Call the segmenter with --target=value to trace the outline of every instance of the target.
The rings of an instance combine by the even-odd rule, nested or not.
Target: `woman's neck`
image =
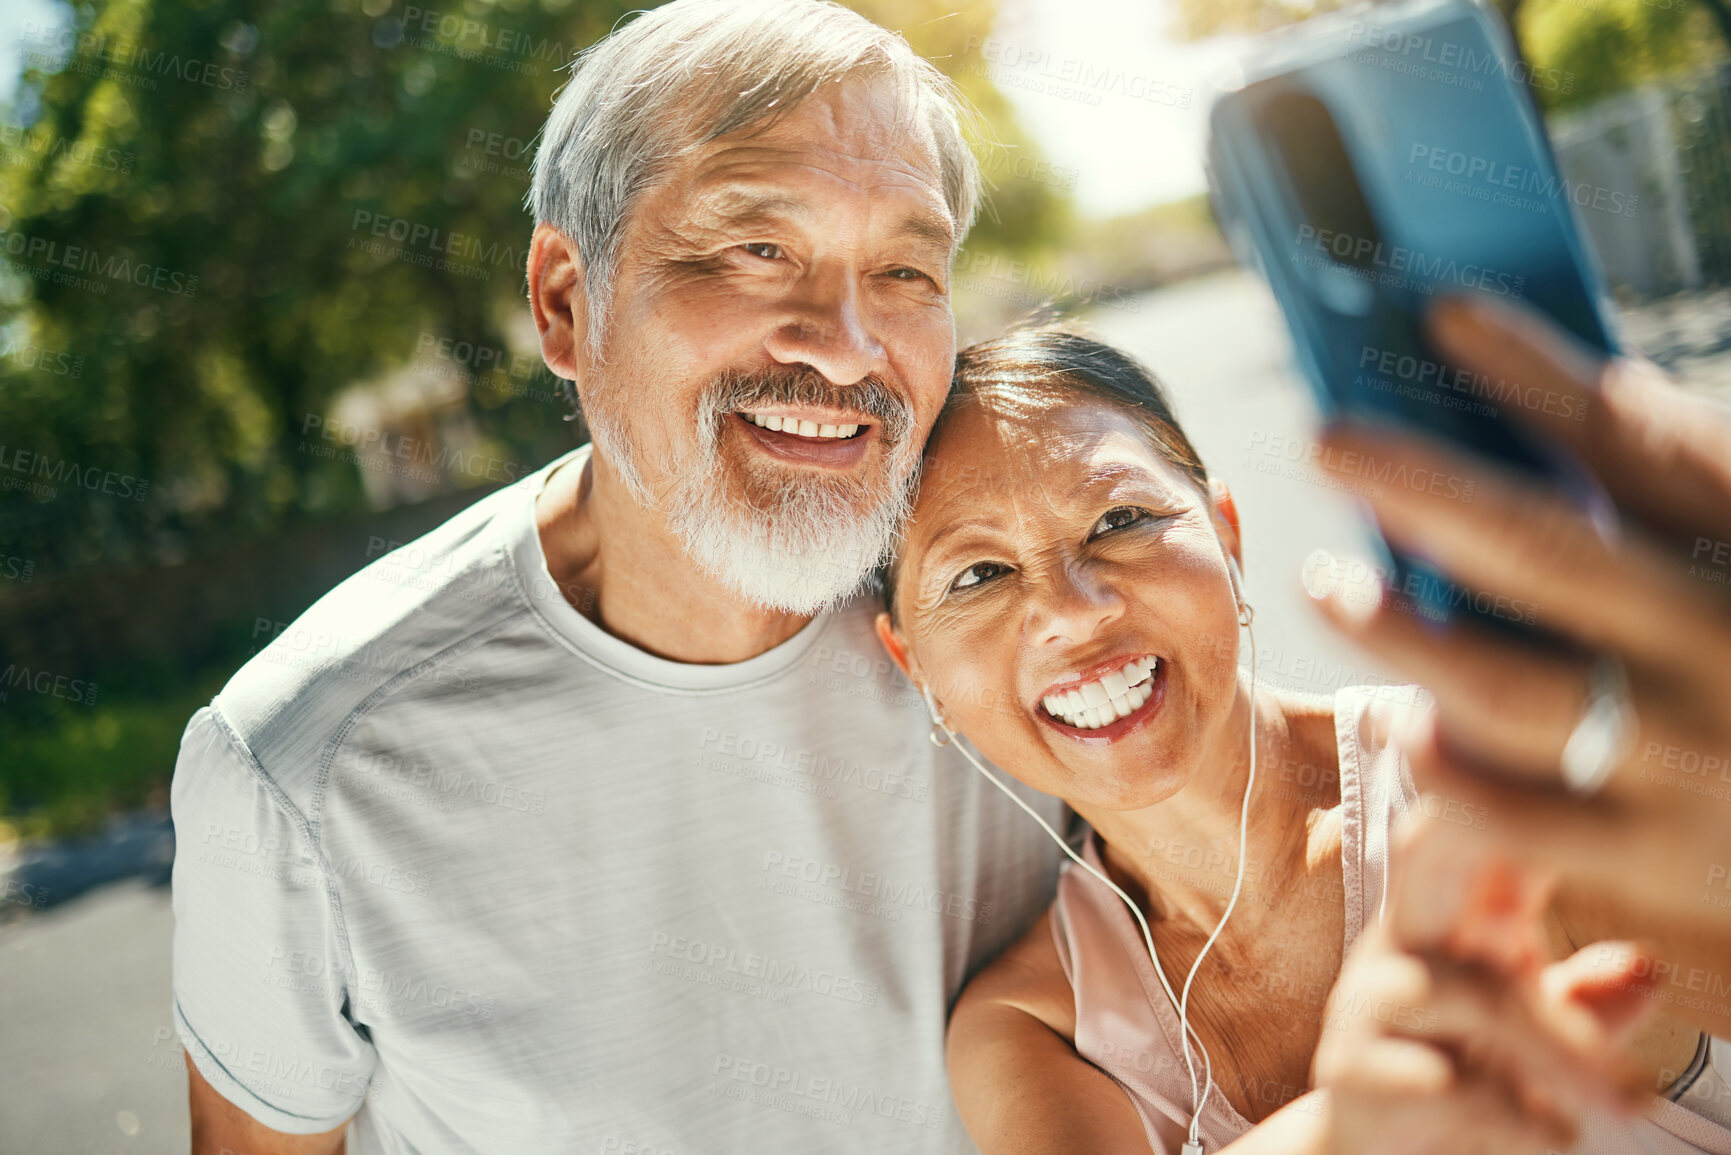
[[[1238,868],[1241,812],[1251,767],[1250,719],[1255,715],[1257,776],[1249,806],[1242,893],[1232,921],[1236,930],[1249,929],[1282,905],[1287,892],[1307,881],[1314,854],[1311,832],[1319,816],[1338,804],[1339,796],[1331,712],[1326,704],[1310,704],[1263,690],[1253,702],[1247,687],[1241,680],[1230,715],[1203,754],[1191,779],[1176,793],[1151,806],[1135,811],[1111,811],[1070,803],[1104,841],[1107,870],[1144,906],[1152,921],[1187,923],[1211,931],[1229,902]],[[1305,766],[1307,774],[1281,773]]]

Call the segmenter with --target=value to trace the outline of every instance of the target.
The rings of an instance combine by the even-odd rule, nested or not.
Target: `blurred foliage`
[[[0,483],[0,553],[29,559],[41,579],[99,564],[179,557],[216,534],[258,537],[291,519],[359,508],[363,494],[354,462],[307,452],[302,430],[345,388],[410,362],[424,333],[503,348],[525,313],[523,266],[532,223],[523,208],[532,143],[573,53],[602,35],[642,0],[451,0],[438,9],[385,0],[340,0],[262,5],[243,0],[92,0],[70,10],[63,37],[39,30],[25,43],[26,72],[0,140],[0,310]],[[465,403],[485,450],[502,459],[538,465],[572,443],[561,405],[508,391],[480,390]],[[990,29],[993,4],[863,0],[855,7],[900,31],[942,67],[964,72],[966,38]],[[1000,189],[971,242],[975,248],[1011,247],[1054,234],[1067,208],[1050,187],[1018,181]],[[964,74],[961,83],[1003,145],[1027,148],[990,82]],[[447,255],[457,270],[425,265]]]
[[[1537,74],[1566,76],[1568,84],[1534,86],[1535,96],[1547,110],[1580,107],[1645,82],[1724,60],[1731,54],[1731,0],[1490,0],[1491,4],[1517,32],[1518,48]],[[1177,0],[1176,32],[1192,39],[1231,33],[1253,33],[1274,29],[1347,6],[1350,0]]]
[[[1257,33],[1292,24],[1322,13],[1345,7],[1352,0],[1176,0],[1175,30],[1180,35],[1195,39],[1229,33]]]
[[[1675,0],[1599,0],[1527,0],[1520,12],[1520,39],[1535,70],[1556,69],[1572,82],[1558,87],[1543,86],[1534,90],[1547,109],[1584,107],[1614,93],[1669,75],[1691,71],[1728,57],[1728,42],[1708,5]]]
[[[533,143],[573,55],[649,0],[455,0],[420,7],[395,0],[322,0],[266,5],[243,0],[93,0],[65,10],[64,27],[26,30],[23,79],[9,109],[0,109],[0,598],[11,583],[195,558],[218,542],[263,541],[297,520],[337,518],[367,507],[357,464],[304,434],[353,385],[390,379],[431,335],[509,351],[526,323],[523,267],[533,222],[524,208]],[[103,686],[97,705],[72,704],[22,690],[0,694],[0,809],[32,834],[89,830],[109,811],[160,796],[186,717],[218,688],[249,651],[238,635],[202,646],[211,668],[191,671],[127,654],[79,676]],[[1007,178],[1002,158],[1031,150],[1004,101],[966,50],[992,27],[994,0],[859,0],[851,6],[898,32],[955,78],[981,115],[973,127],[988,175],[999,176],[969,249],[1008,251],[1052,245],[1069,222],[1066,195],[1047,184]],[[529,392],[485,379],[460,402],[477,447],[526,471],[571,446],[574,434],[543,376]],[[187,580],[221,582],[226,575],[191,563]]]
[[[0,722],[0,814],[9,816],[5,826],[29,838],[94,833],[110,814],[147,805],[166,807],[166,785],[187,719],[214,696],[230,673],[226,666],[195,679],[164,682],[155,693],[105,694],[90,706],[51,701],[41,710],[49,715],[26,725],[9,718]]]

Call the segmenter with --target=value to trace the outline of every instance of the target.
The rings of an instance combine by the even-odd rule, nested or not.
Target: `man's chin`
[[[808,616],[835,607],[857,592],[884,555],[889,535],[870,532],[859,526],[855,533],[833,526],[828,534],[788,535],[764,520],[749,526],[736,525],[689,536],[681,535],[693,560],[729,589],[759,608]]]

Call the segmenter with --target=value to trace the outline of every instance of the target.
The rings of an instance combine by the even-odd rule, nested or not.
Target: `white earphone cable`
[[[1251,654],[1250,681],[1250,766],[1240,817],[1240,843],[1235,884],[1223,915],[1197,956],[1184,983],[1182,997],[1175,994],[1160,965],[1149,925],[1139,907],[1116,883],[1077,854],[1035,810],[983,764],[942,718],[928,689],[924,695],[936,726],[940,727],[964,758],[993,784],[1038,823],[1068,857],[1109,888],[1128,906],[1140,929],[1157,979],[1180,1018],[1181,1035],[1192,1091],[1193,1113],[1182,1155],[1204,1155],[1199,1135],[1199,1120],[1212,1083],[1211,1060],[1195,1029],[1188,1024],[1187,1005],[1191,986],[1202,963],[1233,912],[1241,892],[1246,863],[1248,809],[1256,773],[1256,651],[1253,631],[1247,621]],[[1203,1081],[1198,1084],[1191,1045],[1192,1039],[1204,1062]]]

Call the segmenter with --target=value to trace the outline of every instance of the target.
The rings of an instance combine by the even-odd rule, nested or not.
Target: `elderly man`
[[[923,707],[875,648],[869,607],[848,599],[891,541],[923,440],[945,396],[954,348],[948,265],[973,215],[977,180],[944,79],[894,35],[817,0],[678,0],[626,25],[584,56],[552,113],[536,163],[529,295],[549,367],[574,382],[595,440],[339,586],[264,650],[189,724],[174,782],[175,1021],[187,1051],[196,1152],[381,1152],[772,1152],[968,1150],[944,1077],[944,1017],[962,982],[1049,901],[1056,854],[1033,823],[932,743]]]

